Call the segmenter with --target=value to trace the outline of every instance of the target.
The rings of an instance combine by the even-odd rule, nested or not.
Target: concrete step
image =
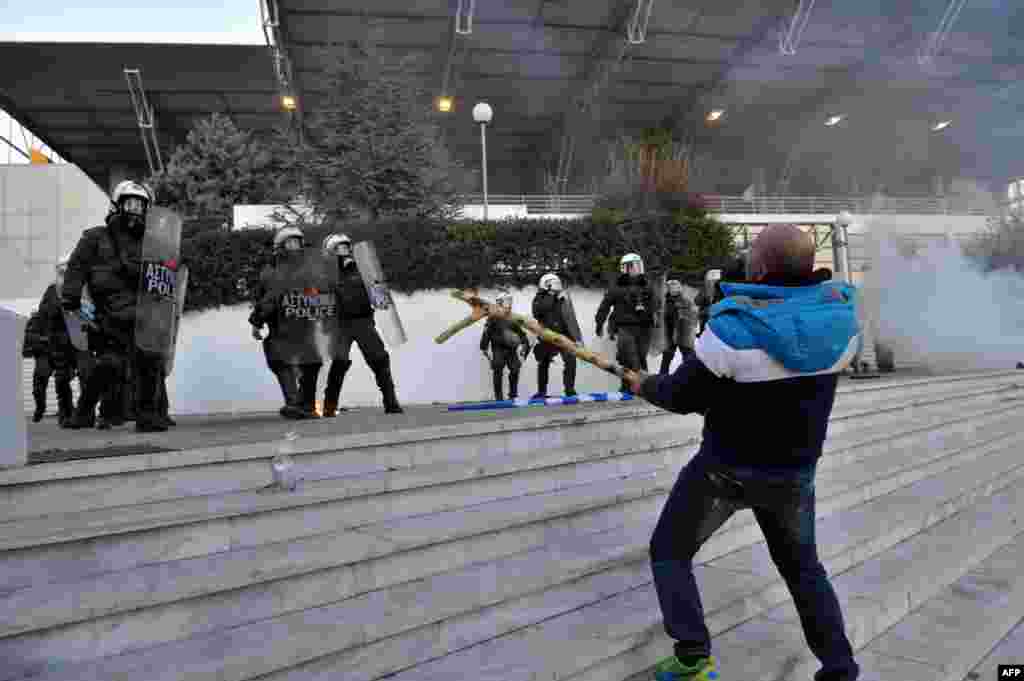
[[[474,579],[468,576],[459,580],[456,576],[448,575],[438,578],[442,580],[447,579],[450,586],[446,589],[441,588],[445,582],[436,583],[432,586],[422,583],[405,585],[389,591],[387,596],[382,596],[380,591],[367,595],[364,600],[369,601],[361,609],[347,616],[343,613],[347,610],[351,613],[355,599],[331,608],[336,611],[324,621],[332,621],[337,632],[336,637],[332,637],[330,645],[336,645],[334,638],[340,638],[344,636],[343,627],[339,627],[338,622],[351,622],[355,628],[348,635],[358,642],[364,637],[372,640],[373,634],[367,632],[365,622],[375,621],[371,616],[375,607],[379,609],[381,603],[387,603],[386,609],[390,612],[397,613],[389,619],[390,626],[397,624],[407,624],[411,615],[412,604],[416,599],[418,593],[421,602],[417,603],[415,609],[415,615],[422,616],[440,611],[441,613],[450,612],[452,608],[465,607],[463,603],[457,599],[452,598],[452,604],[445,606],[446,599],[429,598],[429,604],[424,604],[422,600],[423,594],[450,594],[454,596],[458,591],[453,585],[470,583],[483,584],[491,582],[478,576]],[[307,617],[313,617],[320,621],[315,611],[323,610],[315,608],[304,613],[297,613],[296,615],[267,621],[267,626],[278,625],[282,622],[290,622],[287,626],[293,631],[303,630],[302,622],[305,622]],[[650,529],[649,525],[653,522],[654,514],[650,513],[648,525],[639,533],[642,538],[642,546],[635,545],[627,549],[642,555]],[[517,571],[513,569],[511,573],[507,573],[504,577],[495,573],[491,573],[493,583],[505,585],[511,582],[515,582]],[[620,545],[616,550],[616,541],[611,541],[610,536],[604,538],[604,543],[597,546],[603,546],[606,551],[622,550],[621,544],[625,539],[621,537],[617,540]],[[533,579],[538,580],[543,584],[558,577],[554,575],[538,572],[533,575]],[[63,646],[57,644],[54,650],[61,650],[72,644],[75,639],[81,640],[82,636],[76,636],[71,641],[63,640]],[[237,636],[248,637],[255,635],[250,631],[244,631],[245,627],[241,629],[233,630]],[[57,641],[51,640],[51,646],[42,646],[42,642],[36,641],[31,647],[36,650],[42,647],[54,647]],[[8,657],[13,657],[19,654],[19,650],[10,648],[5,651]],[[525,566],[531,564],[530,560],[522,558],[519,564],[525,572]],[[557,560],[553,562],[549,558],[547,562],[549,573],[551,565],[559,565]],[[125,623],[115,628],[120,631],[129,628]],[[309,643],[303,643],[301,639],[295,645],[308,647]],[[627,560],[629,556],[619,555],[618,561]],[[752,534],[748,532],[748,541],[756,541]],[[388,634],[379,629],[376,633],[382,636]],[[276,592],[275,597],[284,597],[283,592]],[[559,550],[560,543],[548,549]],[[110,625],[103,627],[103,631],[110,631]],[[474,597],[470,594],[464,596],[463,600]],[[217,631],[210,635],[216,637],[221,636]],[[256,634],[256,638],[263,638],[264,634]],[[575,573],[571,573],[566,577],[572,579]],[[639,570],[638,574],[646,574],[645,570]],[[730,547],[724,547],[719,550],[724,552]],[[559,556],[572,554],[570,551]],[[649,576],[644,576],[644,580],[649,580]],[[523,588],[531,588],[529,583]],[[596,560],[600,561],[601,557],[597,555]],[[901,484],[897,480],[894,485]],[[497,569],[495,566],[487,570]],[[400,607],[395,603],[403,603]],[[266,613],[256,613],[257,616]],[[108,670],[104,666],[104,673]],[[381,601],[382,597],[388,600]],[[253,626],[257,627],[262,626],[258,624]],[[92,638],[86,635],[86,639]],[[306,637],[298,637],[304,640]],[[585,558],[578,558],[579,561]],[[755,532],[757,528],[752,528]]]
[[[986,656],[965,675],[961,681],[979,681],[987,679],[998,679],[997,673],[998,665],[1024,664],[1024,623],[1024,619],[1018,619],[1012,629],[1000,640],[991,649]],[[1021,610],[1017,610],[1017,616],[1020,617]]]
[[[283,440],[174,452],[73,461],[0,471],[0,518],[13,519],[58,513],[75,513],[87,510],[261,489],[272,480],[268,461],[282,449]],[[517,455],[543,449],[563,449],[620,437],[625,430],[636,428],[639,422],[653,431],[666,421],[667,414],[651,406],[641,403],[616,405],[565,415],[552,410],[541,414],[414,429],[321,437],[303,437],[291,444],[292,456],[309,482],[373,472],[404,469],[442,462],[473,460],[480,455]],[[690,419],[694,434],[699,434],[700,418]]]
[[[91,539],[88,543],[74,542],[38,547],[30,545],[0,554],[0,567],[4,572],[9,590],[36,586],[46,593],[58,582],[66,583],[149,564],[151,573],[162,563],[190,559],[198,565],[211,561],[222,569],[239,555],[230,552],[246,550],[253,560],[279,562],[281,553],[291,556],[292,574],[302,574],[305,563],[294,558],[308,552],[313,558],[310,569],[323,569],[326,555],[318,546],[362,546],[354,555],[378,556],[423,547],[438,542],[465,538],[522,524],[604,509],[619,503],[613,498],[605,499],[585,486],[528,498],[551,506],[539,516],[532,513],[538,509],[515,499],[476,506],[471,514],[456,510],[399,520],[401,536],[391,527],[396,521],[382,521],[367,525],[375,516],[400,515],[392,512],[393,502],[381,503],[387,496],[357,500],[356,511],[342,505],[335,509],[321,504],[271,522],[263,515],[238,517],[225,522],[192,523],[156,532],[141,532]],[[852,464],[870,456],[881,456],[916,447],[957,447],[986,430],[996,433],[1012,430],[1016,407],[1004,407],[987,413],[968,414],[930,431],[915,431],[854,449],[842,448],[842,438],[832,442],[818,469],[826,472],[831,466]],[[661,484],[637,489],[622,487],[622,500],[666,493],[671,478]],[[687,449],[666,449],[664,453],[676,471],[693,453],[694,446]],[[287,574],[263,569],[257,565],[252,568],[253,581]],[[287,540],[294,538],[297,526],[306,532],[305,538],[291,546]],[[145,592],[162,591],[153,585],[155,575],[148,576]],[[369,531],[385,539],[368,542]],[[451,498],[442,486],[438,499]],[[512,512],[525,513],[522,520],[516,520]],[[24,607],[13,609],[23,618]],[[122,601],[120,597],[111,600],[112,605]]]
[[[970,569],[952,584],[941,589],[897,623],[858,651],[857,658],[862,670],[861,681],[886,681],[897,678],[906,681],[962,681],[973,669],[980,679],[998,679],[995,668],[996,660],[1003,664],[1024,662],[1024,638],[1016,638],[1018,645],[1013,653],[1007,646],[1014,640],[1013,633],[1024,611],[1024,577],[1019,569],[1024,563],[1024,532],[1019,532],[1013,539]],[[979,673],[985,666],[977,662],[987,657],[993,661],[986,673]]]
[[[624,430],[671,428],[699,435],[703,420],[696,416],[682,417],[663,412],[641,402],[567,415],[552,411],[537,415],[504,417],[496,420],[409,430],[330,437],[304,437],[295,444],[293,457],[308,482],[336,479],[360,474],[405,469],[446,461],[471,460],[482,452],[511,454],[536,450],[540,439],[545,447],[569,447],[620,436]],[[261,489],[270,481],[269,459],[277,453],[281,442],[260,443],[134,456],[66,462],[0,471],[0,517],[8,520],[60,513],[75,513],[95,509]],[[846,385],[839,392],[833,418],[837,429],[843,416],[881,409],[902,409],[922,399],[954,399],[1014,385],[1020,380],[1014,372]]]
[[[0,634],[5,636],[146,607],[249,586],[247,593],[236,591],[226,599],[209,599],[178,604],[174,609],[188,609],[193,629],[179,629],[172,638],[182,638],[213,627],[213,623],[226,624],[232,615],[238,618],[236,600],[245,599],[244,617],[250,620],[268,618],[288,611],[317,606],[327,584],[336,585],[343,580],[336,574],[310,574],[310,567],[324,568],[324,563],[302,566],[302,560],[287,564],[294,577],[304,576],[288,585],[276,582],[274,600],[260,599],[266,579],[281,580],[283,573],[272,569],[274,557],[264,552],[246,557],[233,554],[219,556],[217,562],[185,561],[173,568],[167,564],[108,574],[78,582],[49,584],[19,591],[0,602],[0,612],[11,613],[6,619],[0,614]],[[846,469],[824,466],[818,480],[821,507],[826,514],[842,503],[857,502],[873,482],[875,495],[945,467],[977,455],[970,450],[956,454],[922,449],[914,459],[894,460],[888,456],[846,465]],[[653,503],[619,518],[630,526],[591,539],[619,547],[616,560],[627,561],[642,558],[658,509]],[[577,535],[545,533],[546,545],[529,552],[539,580],[575,578],[576,573],[566,563]],[[139,614],[130,625],[122,619],[117,629],[133,632],[133,645],[141,645],[140,638],[159,621],[161,635],[167,636],[166,620],[179,620],[166,612]],[[383,589],[394,585],[378,580],[371,584],[349,585],[346,592],[332,593],[337,599],[358,594],[358,589]],[[530,571],[517,568],[500,580],[506,589]],[[608,558],[602,554],[591,557],[593,564],[581,565],[580,570],[601,570]],[[63,627],[61,639],[91,638],[88,632]],[[440,598],[431,613],[443,613],[458,602]],[[752,529],[753,518],[736,515],[744,522],[731,524],[730,529]],[[416,574],[411,563],[397,572],[407,579]],[[89,623],[88,629],[112,627],[109,620]],[[644,526],[638,532],[636,512],[642,510]],[[552,548],[558,552],[559,560],[544,560]],[[436,594],[448,592],[432,585],[426,592]],[[70,592],[77,594],[73,603],[61,595]],[[747,531],[744,540],[754,541],[757,535]],[[993,435],[1002,424],[992,424]],[[484,557],[473,555],[476,564]],[[363,621],[360,616],[348,621]],[[502,560],[515,561],[510,555]],[[223,581],[233,575],[235,581]]]
[[[352,518],[350,509],[357,508],[359,497],[379,511],[380,503],[369,496],[379,491],[425,488],[423,494],[400,497],[419,508],[405,514],[428,513],[439,504],[462,503],[459,489],[429,489],[443,482],[463,482],[466,489],[479,487],[479,477],[531,468],[559,465],[635,449],[635,435],[627,439],[598,443],[580,453],[578,446],[554,451],[543,449],[540,456],[510,457],[502,453],[490,454],[456,465],[441,461],[395,471],[379,471],[311,482],[297,493],[283,494],[262,490],[79,512],[13,520],[0,524],[0,550],[11,550],[177,526],[263,513],[303,515],[314,505],[319,519],[325,519],[331,510],[346,509],[344,522]],[[873,426],[853,428],[852,418],[840,417],[827,444],[829,452],[870,443],[899,444],[892,438],[911,429],[920,432],[956,417],[967,426],[969,419],[991,409],[1010,408],[1015,402],[1008,401],[1024,392],[1009,386],[954,401],[941,400],[895,411],[886,408],[864,413]],[[698,442],[691,428],[673,429],[670,417],[651,424],[651,432],[643,428],[644,438],[655,437],[654,446]],[[514,497],[516,488],[512,480],[494,481],[494,486],[507,488]],[[304,516],[301,527],[305,534],[313,534]],[[393,495],[384,501],[390,506],[397,499]],[[569,467],[566,474],[572,476],[576,467]],[[303,535],[299,532],[283,539]]]
[[[453,654],[431,641],[465,641],[464,629],[475,626],[486,631],[478,616],[460,629],[456,623],[442,623],[440,631],[428,629],[404,640],[405,649],[421,653],[424,664],[404,665],[404,671],[389,677],[397,681],[437,681],[470,677],[478,679],[622,679],[667,654],[671,647],[661,628],[660,616],[648,569],[645,584],[622,590],[619,594],[586,596],[587,584],[578,584],[581,600],[566,612],[531,621],[521,621]],[[1016,496],[1024,475],[1024,464],[1018,460],[1019,440],[984,460],[922,481],[864,505],[818,521],[820,556],[832,574],[891,549],[898,543],[1002,490]],[[788,593],[767,557],[757,563],[763,570],[742,569],[756,554],[767,555],[763,542],[696,568],[710,631],[716,636],[788,599]],[[354,671],[384,658],[384,642],[374,650],[358,650],[319,661],[300,671],[267,676],[266,681],[326,678],[325,671]],[[995,524],[988,535],[998,537],[998,527],[1014,528],[1024,510],[1014,497],[1013,514],[999,516],[1003,525]],[[372,679],[395,670],[379,662],[369,674],[345,675],[346,679]],[[501,621],[526,608],[524,604],[508,604],[507,609],[492,615],[491,621]],[[782,678],[774,667],[771,675],[730,676],[723,672],[723,678]],[[915,576],[917,569],[908,570],[905,562],[896,568]],[[940,556],[933,554],[927,560],[937,562]],[[355,655],[363,664],[352,666]]]
[[[352,546],[351,532],[312,537],[297,543],[270,544],[260,549],[221,552],[205,557],[166,562],[140,566],[134,571],[109,571],[81,580],[74,580],[75,570],[82,570],[83,557],[66,556],[62,562],[33,559],[32,552],[17,563],[9,559],[4,566],[9,585],[27,584],[1,601],[0,611],[12,613],[6,620],[0,614],[0,636],[75,621],[107,613],[186,598],[225,589],[237,589],[329,567],[341,568],[349,562],[341,557],[332,564],[324,547]],[[823,495],[845,490],[842,503],[858,503],[874,494],[882,494],[887,486],[904,482],[975,455],[948,454],[983,431],[990,437],[1014,431],[1019,414],[1013,411],[976,418],[966,430],[962,423],[885,442],[887,449],[845,451],[825,457],[819,465],[819,511],[825,513],[829,507]],[[397,522],[407,528],[413,523],[420,542],[403,548],[410,549],[431,541],[441,541],[443,535],[460,526],[462,510],[430,514]],[[515,498],[504,504],[481,504],[470,510],[485,511],[484,518],[498,529],[512,519],[506,507],[518,505]],[[893,442],[907,446],[914,440],[932,445],[898,459],[884,456]],[[383,521],[359,527],[361,539],[367,532],[394,540],[393,521]],[[555,495],[572,502],[573,497],[590,495],[585,484]],[[725,528],[752,523],[754,516],[739,514]],[[671,453],[676,469],[693,454],[692,448],[684,458]],[[657,453],[643,462],[649,471],[658,464]],[[454,536],[460,539],[474,535],[464,526]],[[72,602],[58,595],[76,590],[78,597]],[[139,536],[131,535],[126,550],[134,549]],[[349,525],[359,524],[354,514],[345,518]],[[619,462],[626,469],[636,470],[636,463]],[[378,504],[378,514],[392,511],[385,505]],[[282,564],[282,552],[292,559]],[[664,488],[653,493],[664,498]],[[872,475],[879,480],[868,487]],[[654,508],[658,502],[654,499],[648,506]],[[122,588],[131,584],[138,585],[133,589]],[[881,452],[869,460],[872,451]],[[853,470],[839,471],[841,465]]]

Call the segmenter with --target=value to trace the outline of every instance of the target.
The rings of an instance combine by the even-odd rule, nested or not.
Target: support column
[[[7,308],[0,308],[0,340],[4,347],[11,348],[15,352],[6,352],[0,359],[0,425],[0,468],[22,466],[26,465],[28,456],[26,416],[24,404],[22,343],[27,320]]]

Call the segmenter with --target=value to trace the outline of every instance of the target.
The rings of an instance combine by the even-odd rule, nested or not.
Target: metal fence
[[[851,197],[829,196],[771,196],[747,198],[740,196],[715,195],[703,194],[702,198],[710,211],[714,213],[743,214],[833,214],[845,211],[855,214],[868,214],[987,215],[995,210],[995,204],[990,208],[979,207],[976,200],[962,199],[954,197]],[[558,213],[563,214],[586,214],[592,210],[599,195],[522,195],[488,195],[488,204],[498,206],[525,206],[528,214]],[[471,195],[466,198],[466,204],[483,204],[483,195]]]

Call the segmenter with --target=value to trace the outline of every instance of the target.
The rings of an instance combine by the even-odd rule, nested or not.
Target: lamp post
[[[838,277],[846,283],[852,283],[852,275],[850,268],[849,251],[848,247],[849,241],[849,228],[853,221],[852,215],[846,211],[842,211],[837,216],[833,226],[832,235],[832,242],[834,266]]]
[[[486,125],[491,121],[493,114],[492,108],[486,103],[480,102],[474,106],[472,113],[474,121],[480,124],[482,152],[482,183],[483,189],[484,211],[483,215],[485,222],[488,218],[488,199],[487,170],[486,135]]]

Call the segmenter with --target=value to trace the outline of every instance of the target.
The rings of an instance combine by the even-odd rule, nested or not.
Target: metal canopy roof
[[[469,114],[474,103],[485,99],[495,111],[488,133],[490,190],[496,193],[543,192],[543,171],[557,173],[571,160],[566,191],[587,191],[590,178],[603,175],[606,152],[599,141],[667,122],[695,148],[693,189],[731,194],[758,183],[769,193],[838,194],[869,192],[881,187],[893,195],[931,193],[936,176],[978,178],[996,187],[1007,178],[1020,175],[1024,84],[1024,6],[1011,0],[821,0],[639,0],[652,8],[642,44],[626,44],[625,34],[638,0],[478,0],[468,36],[455,33],[455,17],[466,0],[265,0],[277,6],[282,46],[290,59],[302,108],[314,107],[321,83],[319,49],[333,42],[370,39],[387,56],[421,55],[424,81],[439,96],[445,83],[456,108],[442,119],[456,155],[473,167],[480,165],[479,133]],[[242,126],[267,129],[282,122],[272,55],[264,46],[48,44],[0,43],[0,105],[35,131],[46,143],[106,187],[112,165],[145,171],[145,153],[123,68],[139,68],[155,117],[163,153],[182,141],[194,117],[229,111]],[[793,54],[780,54],[779,38],[798,7],[814,5]],[[963,5],[934,58],[922,65],[919,51],[954,6]],[[708,125],[703,118],[712,107],[727,112],[717,124]],[[825,127],[824,120],[835,113],[847,116],[836,126]],[[947,130],[932,132],[932,123],[953,120]]]
[[[176,145],[182,143],[195,118],[218,112],[230,113],[239,125],[264,130],[282,123],[278,92],[268,48],[259,46],[51,43],[7,43],[0,44],[0,105],[68,161],[78,164],[101,188],[108,188],[111,167],[123,167],[134,173],[148,174],[147,160],[124,69],[139,69],[148,101],[154,110],[157,139],[165,160]]]
[[[770,192],[788,189],[780,180],[790,176],[789,193],[844,193],[884,188],[891,193],[931,193],[936,175],[998,181],[1017,173],[1022,131],[1017,122],[1024,86],[1017,87],[1024,73],[1024,7],[1013,0],[933,0],[802,0],[640,0],[653,5],[643,44],[625,44],[626,29],[638,0],[476,0],[470,35],[454,32],[456,14],[471,3],[454,0],[278,0],[282,37],[304,105],[315,105],[319,66],[316,50],[334,42],[368,38],[393,56],[417,52],[426,59],[424,77],[439,96],[445,81],[456,105],[445,124],[459,157],[479,163],[479,134],[469,114],[475,101],[486,100],[496,112],[487,136],[492,191],[539,191],[541,170],[557,170],[566,131],[575,141],[575,161],[568,188],[584,189],[588,175],[601,175],[605,155],[597,141],[622,132],[633,133],[666,120],[696,144],[695,189],[740,192],[760,175]],[[780,54],[780,39],[798,6],[814,5],[794,54]],[[918,59],[929,35],[948,25],[948,35],[931,61]],[[572,114],[587,88],[597,94],[585,115]],[[703,117],[713,107],[727,111],[718,125],[708,126]],[[832,114],[847,115],[837,126],[825,127],[824,121]],[[945,131],[933,133],[931,125],[941,120],[954,121]]]

